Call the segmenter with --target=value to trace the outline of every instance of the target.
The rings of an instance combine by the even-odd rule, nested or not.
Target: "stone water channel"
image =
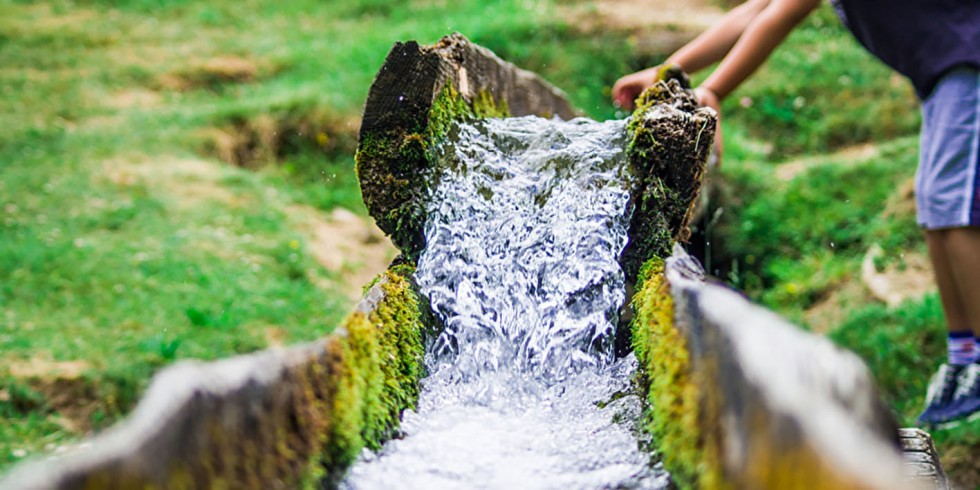
[[[619,311],[625,300],[625,276],[617,260],[626,244],[630,213],[630,177],[625,156],[626,121],[596,122],[582,118],[566,121],[529,116],[458,124],[438,152],[442,171],[427,214],[426,245],[414,277],[445,329],[427,346],[426,362],[430,375],[425,379],[417,411],[404,412],[400,435],[376,453],[365,451],[341,486],[346,489],[401,488],[524,488],[535,489],[666,488],[668,474],[650,464],[650,454],[640,450],[632,424],[640,418],[640,400],[629,387],[636,362],[632,356],[616,360],[613,343]]]

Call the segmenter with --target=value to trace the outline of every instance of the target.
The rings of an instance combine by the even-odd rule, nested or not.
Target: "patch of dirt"
[[[248,118],[233,118],[227,125],[202,132],[205,152],[233,165],[246,168],[257,168],[306,149],[322,152],[328,155],[353,154],[357,147],[359,120],[349,117],[338,117],[317,109],[292,108],[273,114],[262,114]]]
[[[161,94],[145,89],[127,89],[111,95],[107,102],[107,106],[117,109],[121,109],[138,108],[143,109],[152,108],[158,106],[162,100]]]
[[[804,319],[814,332],[820,334],[825,334],[837,328],[846,318],[846,313],[863,304],[867,303],[869,299],[869,294],[865,287],[859,282],[854,280],[848,280],[829,291],[823,298],[804,312]]]
[[[163,158],[138,162],[118,160],[108,160],[103,163],[103,177],[119,186],[126,187],[142,184],[165,191],[170,195],[175,197],[174,201],[181,208],[189,208],[210,202],[219,202],[226,205],[235,206],[243,204],[242,199],[234,194],[219,182],[225,173],[223,167],[218,163],[200,159],[182,158]]]
[[[861,280],[874,298],[885,303],[890,307],[894,307],[909,299],[919,298],[934,288],[933,274],[928,257],[913,253],[903,253],[900,263],[890,265],[882,271],[877,270],[875,261],[883,257],[884,253],[880,245],[874,244],[864,256],[861,269]]]
[[[267,346],[271,348],[284,346],[288,337],[288,332],[281,327],[271,326],[264,329],[264,336]]]
[[[725,11],[712,0],[597,0],[593,2],[574,2],[562,8],[561,14],[569,23],[584,32],[601,32],[616,31],[626,33],[639,53],[666,55],[673,52],[714,24],[724,15]]]
[[[180,91],[202,88],[214,89],[223,84],[246,83],[276,71],[270,64],[243,57],[231,55],[227,55],[203,60],[195,61],[187,67],[161,75],[158,79],[158,83],[161,88]]]
[[[10,375],[22,381],[42,395],[48,407],[57,413],[51,419],[62,426],[65,430],[79,434],[89,433],[92,429],[92,415],[98,409],[97,394],[94,385],[83,377],[84,372],[90,368],[90,364],[84,361],[53,361],[37,356],[27,361],[12,361],[6,364]]]
[[[912,216],[916,215],[915,188],[914,178],[909,178],[901,183],[897,189],[887,200],[882,215],[882,219],[892,219]]]
[[[980,443],[974,443],[969,445],[963,444],[950,447],[945,451],[940,454],[940,459],[944,469],[951,480],[952,488],[967,489],[975,489],[980,488],[980,466],[977,459],[980,454]]]
[[[74,30],[81,26],[97,21],[98,14],[95,10],[85,9],[74,6],[69,11],[56,13],[54,7],[48,4],[40,3],[31,6],[27,10],[32,13],[32,24],[34,28],[41,32],[56,32],[68,29]]]
[[[8,363],[8,368],[11,375],[18,378],[44,378],[67,379],[79,379],[85,371],[90,368],[89,363],[80,360],[74,361],[52,361],[39,357],[35,357],[28,361],[13,361]]]
[[[871,144],[861,144],[848,147],[831,154],[827,154],[805,157],[788,161],[777,166],[775,170],[775,174],[776,178],[782,181],[787,181],[791,180],[805,171],[812,167],[838,161],[843,161],[853,165],[874,158],[880,154],[877,145]]]
[[[311,251],[318,262],[327,270],[337,274],[341,277],[349,299],[355,301],[361,298],[361,288],[386,269],[398,252],[381,230],[370,219],[359,216],[343,208],[336,208],[328,214],[307,206],[291,206],[289,210],[290,216],[307,235]]]
[[[882,302],[893,308],[908,300],[920,298],[934,289],[932,270],[927,256],[912,252],[905,252],[898,261],[879,271],[874,263],[884,255],[882,249],[876,245],[868,251],[863,260],[859,277],[848,278],[828,291],[824,297],[804,312],[804,319],[814,332],[823,334],[833,330],[845,319],[846,313],[875,300]]]

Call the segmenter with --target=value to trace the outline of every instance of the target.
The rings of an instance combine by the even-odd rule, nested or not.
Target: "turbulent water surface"
[[[342,484],[343,488],[521,488],[538,489],[665,488],[668,476],[649,464],[649,455],[639,450],[631,425],[640,412],[639,398],[628,393],[635,360],[614,358],[612,342],[618,311],[624,300],[624,275],[616,260],[627,241],[629,193],[624,150],[624,122],[562,121],[526,117],[484,121],[458,127],[443,150],[444,171],[430,206],[426,227],[427,247],[418,264],[416,280],[446,327],[440,336],[430,340],[426,360],[430,374],[424,381],[417,412],[406,411],[402,425],[403,437],[388,442],[378,454],[365,451]]]

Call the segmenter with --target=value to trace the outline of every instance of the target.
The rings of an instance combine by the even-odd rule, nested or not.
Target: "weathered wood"
[[[403,303],[409,282],[389,272],[371,288],[344,326],[320,341],[285,349],[273,349],[213,362],[183,361],[163,370],[155,378],[133,413],[121,423],[59,455],[21,464],[0,481],[0,488],[9,490],[32,489],[251,488],[297,488],[314,473],[339,474],[366,442],[372,427],[383,423],[393,403],[397,412],[415,401],[399,399],[394,392],[417,385],[422,369],[422,343],[410,347],[404,339],[420,334],[419,311],[414,319],[401,317],[404,323],[390,325],[396,308],[411,308]],[[397,373],[404,378],[373,378],[365,371]],[[391,332],[405,344],[384,348]],[[370,400],[387,400],[385,406],[368,406]],[[414,376],[404,362],[418,363]],[[365,389],[378,390],[371,397],[366,396]],[[322,465],[324,472],[310,471]]]
[[[489,50],[471,43],[459,33],[444,38],[432,46],[421,46],[413,41],[395,44],[373,82],[365,107],[360,134],[357,167],[364,202],[382,230],[389,234],[397,247],[409,257],[415,257],[424,247],[423,227],[425,202],[434,178],[433,171],[434,159],[433,150],[449,120],[484,115],[537,115],[548,117],[572,118],[578,114],[560,91],[537,76],[500,59]]]
[[[899,429],[899,445],[903,452],[905,474],[908,479],[922,488],[930,488],[944,490],[949,490],[949,483],[930,435],[921,429],[913,428]]]
[[[631,192],[633,208],[629,231],[629,241],[621,255],[620,262],[630,284],[635,283],[641,265],[651,258],[669,256],[675,241],[685,241],[690,235],[689,224],[702,183],[702,178],[714,139],[717,117],[713,110],[699,106],[693,94],[688,88],[687,76],[678,69],[661,73],[665,78],[643,93],[637,101],[637,107],[630,124],[630,142],[627,149],[630,166],[636,182]]]
[[[726,484],[736,488],[767,489],[869,488],[886,489],[915,488],[904,476],[897,429],[888,407],[882,402],[868,369],[856,355],[836,347],[828,340],[802,331],[769,311],[748,302],[744,297],[725,287],[705,282],[699,265],[679,249],[666,263],[666,277],[674,309],[673,324],[682,334],[690,360],[691,380],[698,388],[699,425],[707,461],[718,461],[717,473]]]

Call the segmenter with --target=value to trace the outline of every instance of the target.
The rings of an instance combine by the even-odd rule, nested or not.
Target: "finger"
[[[618,106],[624,106],[624,84],[621,78],[614,85],[612,89],[612,96],[614,103]]]
[[[630,91],[622,87],[618,91],[614,91],[614,103],[619,107],[631,110],[632,106],[633,99],[630,95]]]

